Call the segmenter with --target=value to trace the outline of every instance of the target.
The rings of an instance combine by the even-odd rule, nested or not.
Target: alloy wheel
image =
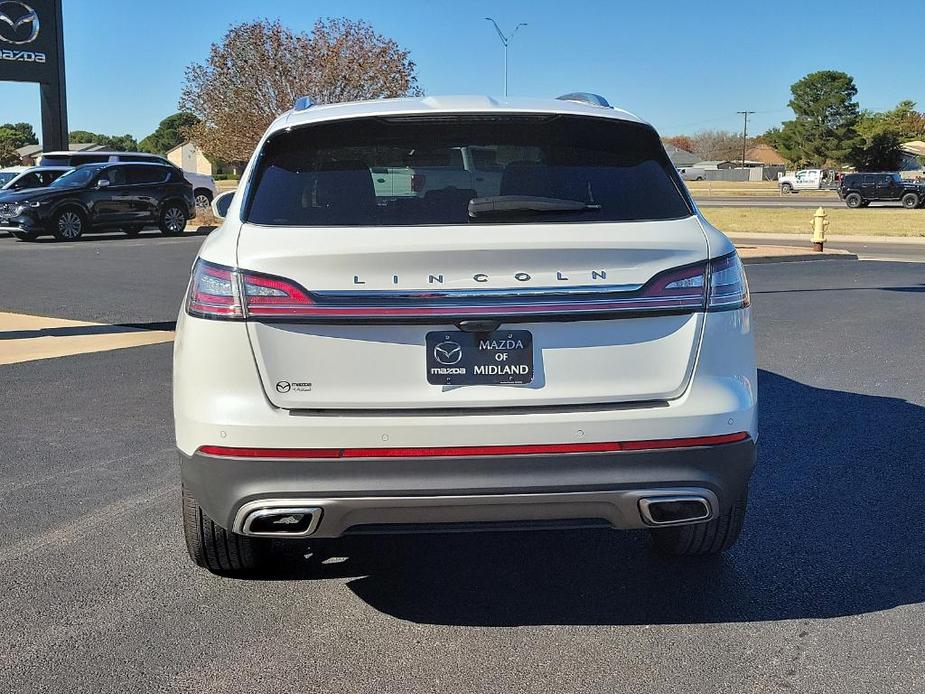
[[[59,216],[57,226],[60,236],[66,239],[76,239],[81,235],[82,227],[82,221],[80,217],[76,212],[67,211]]]
[[[171,207],[165,212],[164,219],[165,225],[170,232],[176,234],[183,232],[185,228],[186,220],[184,213],[179,208]]]

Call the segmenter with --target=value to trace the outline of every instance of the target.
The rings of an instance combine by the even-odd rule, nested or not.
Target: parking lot
[[[2,411],[0,585],[4,606],[0,638],[0,680],[10,692],[407,691],[795,692],[925,692],[925,547],[922,500],[925,495],[925,361],[925,263],[828,261],[750,266],[758,343],[761,398],[759,461],[743,538],[725,558],[668,561],[650,552],[645,535],[599,531],[363,538],[335,543],[296,543],[286,550],[287,563],[265,580],[223,580],[195,568],[186,557],[179,515],[179,475],[172,441],[170,342],[0,365]],[[24,342],[49,336],[170,331],[201,236],[165,238],[148,231],[137,238],[91,237],[76,243],[23,243],[0,236],[0,311],[116,326],[0,332],[0,340]]]

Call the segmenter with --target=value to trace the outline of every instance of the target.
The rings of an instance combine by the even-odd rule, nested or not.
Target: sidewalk
[[[737,250],[744,264],[758,264],[782,262],[789,262],[835,260],[849,261],[850,260],[859,260],[857,255],[848,251],[839,249],[827,249],[822,252],[814,252],[808,242],[803,246],[795,246],[757,245],[745,242],[734,238]]]

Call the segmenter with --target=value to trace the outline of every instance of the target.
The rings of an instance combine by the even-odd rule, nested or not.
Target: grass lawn
[[[708,220],[720,230],[730,233],[792,233],[811,234],[814,209],[810,208],[705,207],[700,210]],[[925,209],[906,210],[901,208],[868,208],[864,209],[826,208],[830,224],[827,231],[829,235],[925,236]]]

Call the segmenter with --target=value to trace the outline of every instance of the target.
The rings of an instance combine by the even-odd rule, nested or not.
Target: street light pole
[[[518,23],[508,36],[504,34],[497,23],[493,18],[487,17],[485,19],[492,23],[504,47],[504,97],[508,96],[508,46],[513,37],[521,27],[527,26],[527,23]]]
[[[737,111],[738,115],[743,115],[744,119],[743,126],[743,134],[742,157],[742,167],[745,168],[747,144],[747,124],[749,115],[753,115],[755,111]]]

